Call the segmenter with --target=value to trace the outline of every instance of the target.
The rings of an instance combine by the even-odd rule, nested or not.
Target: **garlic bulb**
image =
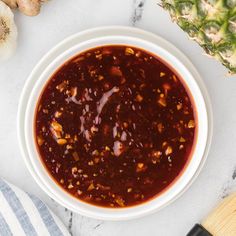
[[[16,47],[17,35],[17,29],[14,20],[14,16],[11,10],[6,4],[1,1],[0,2],[0,60],[4,60],[10,57],[14,51]]]

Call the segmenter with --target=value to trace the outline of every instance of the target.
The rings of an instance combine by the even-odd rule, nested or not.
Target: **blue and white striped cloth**
[[[3,236],[54,236],[70,236],[70,234],[62,223],[49,209],[40,199],[30,194],[26,193],[15,186],[11,184],[0,178],[0,235]]]

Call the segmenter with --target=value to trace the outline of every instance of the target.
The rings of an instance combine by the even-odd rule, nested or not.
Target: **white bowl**
[[[95,218],[110,220],[120,220],[131,219],[139,217],[155,211],[166,205],[178,197],[190,184],[199,172],[200,167],[202,166],[205,160],[207,151],[208,151],[212,133],[211,110],[207,95],[204,87],[198,75],[191,64],[187,66],[175,56],[179,51],[167,43],[163,47],[163,41],[159,44],[146,40],[141,37],[128,35],[123,32],[123,34],[113,33],[104,36],[97,34],[97,37],[88,38],[82,42],[76,43],[72,46],[64,49],[59,55],[52,59],[47,61],[47,65],[42,71],[32,87],[32,91],[28,95],[28,101],[23,100],[19,105],[25,108],[19,110],[19,121],[18,126],[19,136],[25,138],[25,143],[20,142],[23,152],[28,154],[26,161],[27,166],[36,180],[44,190],[47,193],[57,201],[68,208],[83,215]],[[34,139],[34,114],[38,99],[44,86],[53,73],[66,61],[77,54],[88,49],[103,45],[113,45],[128,45],[138,47],[157,55],[170,65],[176,70],[191,93],[195,104],[198,123],[197,141],[191,159],[183,172],[169,188],[161,194],[155,198],[142,204],[127,208],[113,209],[90,205],[73,197],[56,184],[43,165],[37,151]],[[25,110],[24,121],[24,128],[20,127],[22,124],[22,111]],[[124,29],[134,30],[132,28],[128,28],[124,27]],[[139,32],[145,33],[143,30]],[[109,27],[114,31],[114,28]]]

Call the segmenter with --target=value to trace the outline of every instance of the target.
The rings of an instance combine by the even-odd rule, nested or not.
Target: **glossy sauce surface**
[[[117,45],[95,48],[80,54],[67,62],[54,74],[45,87],[38,102],[35,118],[35,136],[38,149],[42,160],[50,174],[59,185],[75,197],[86,202],[105,207],[124,207],[139,204],[152,198],[167,188],[180,174],[187,162],[194,145],[194,139],[197,125],[193,106],[188,92],[179,79],[177,74],[160,60],[147,52],[133,47]]]

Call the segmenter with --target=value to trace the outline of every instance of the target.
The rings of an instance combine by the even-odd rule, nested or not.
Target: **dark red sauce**
[[[49,173],[62,188],[75,197],[86,202],[105,207],[122,207],[136,205],[155,197],[168,187],[178,177],[190,158],[194,143],[196,121],[192,102],[187,90],[176,73],[159,59],[148,52],[136,48],[124,46],[105,46],[86,51],[78,55],[61,66],[48,82],[44,89],[38,102],[35,118],[35,129],[37,146],[42,160]]]

